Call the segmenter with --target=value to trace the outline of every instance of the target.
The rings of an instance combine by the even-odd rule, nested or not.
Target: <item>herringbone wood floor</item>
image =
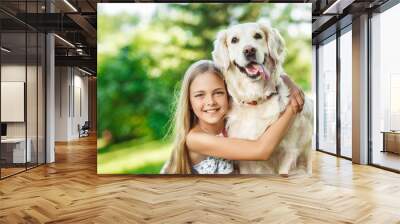
[[[372,167],[355,165],[348,161],[318,152],[314,162],[314,175],[310,178],[294,176],[288,178],[264,176],[242,177],[165,177],[111,176],[97,176],[96,171],[96,139],[92,137],[67,144],[58,144],[56,148],[56,163],[40,167],[7,179],[0,181],[0,223],[177,223],[372,223],[400,223],[400,175]]]

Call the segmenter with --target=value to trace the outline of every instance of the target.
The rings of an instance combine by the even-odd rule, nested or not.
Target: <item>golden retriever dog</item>
[[[217,66],[223,71],[228,90],[233,100],[231,110],[228,115],[226,125],[229,137],[249,139],[256,139],[274,122],[279,118],[280,113],[284,111],[289,101],[290,91],[281,78],[284,73],[282,65],[285,57],[285,45],[283,39],[277,30],[264,23],[246,23],[233,26],[219,32],[214,43],[214,49],[212,53],[213,59]],[[312,170],[312,150],[313,112],[313,101],[306,97],[302,112],[297,115],[291,128],[278,147],[267,161],[239,161],[240,173],[249,174],[279,174],[283,176],[287,176],[301,170],[311,174]]]

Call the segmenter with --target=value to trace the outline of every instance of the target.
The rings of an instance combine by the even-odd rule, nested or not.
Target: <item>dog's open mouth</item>
[[[266,80],[270,79],[269,78],[269,75],[265,68],[263,64],[259,64],[255,62],[251,62],[244,67],[240,66],[234,61],[234,64],[238,67],[241,72],[246,74],[249,78],[253,79],[257,79],[260,76]]]

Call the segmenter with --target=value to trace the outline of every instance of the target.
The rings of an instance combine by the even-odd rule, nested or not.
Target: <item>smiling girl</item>
[[[269,127],[259,139],[255,140],[250,140],[230,138],[226,137],[225,124],[225,118],[229,110],[229,97],[222,74],[212,61],[202,60],[191,65],[185,74],[182,84],[179,98],[175,113],[173,130],[174,136],[173,148],[170,160],[164,166],[160,173],[175,174],[228,174],[234,172],[233,164],[232,160],[267,160],[273,151],[280,142],[292,124],[297,112],[301,111],[303,104],[303,97],[300,90],[296,94],[292,94],[290,102],[287,107],[278,120]],[[283,77],[286,84],[293,89],[298,90],[287,77]]]

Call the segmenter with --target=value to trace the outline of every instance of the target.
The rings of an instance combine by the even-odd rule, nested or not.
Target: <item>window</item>
[[[340,144],[340,148],[341,156],[344,156],[350,158],[352,157],[352,37],[351,26],[349,31],[341,35],[340,40]]]
[[[332,153],[336,153],[336,42],[335,37],[330,38],[334,40],[332,40],[319,46],[318,51],[318,103],[318,149],[328,152]]]
[[[382,166],[393,169],[400,170],[400,149],[397,153],[395,151],[400,148],[400,133],[396,134],[391,132],[400,130],[400,72],[398,52],[400,52],[400,45],[397,43],[400,38],[400,34],[396,28],[399,20],[400,22],[400,5],[397,5],[379,14],[375,14],[371,19],[372,38],[371,61],[372,59],[371,87],[371,119],[372,123],[371,127],[372,143],[372,164]],[[395,150],[388,150],[391,145]]]

